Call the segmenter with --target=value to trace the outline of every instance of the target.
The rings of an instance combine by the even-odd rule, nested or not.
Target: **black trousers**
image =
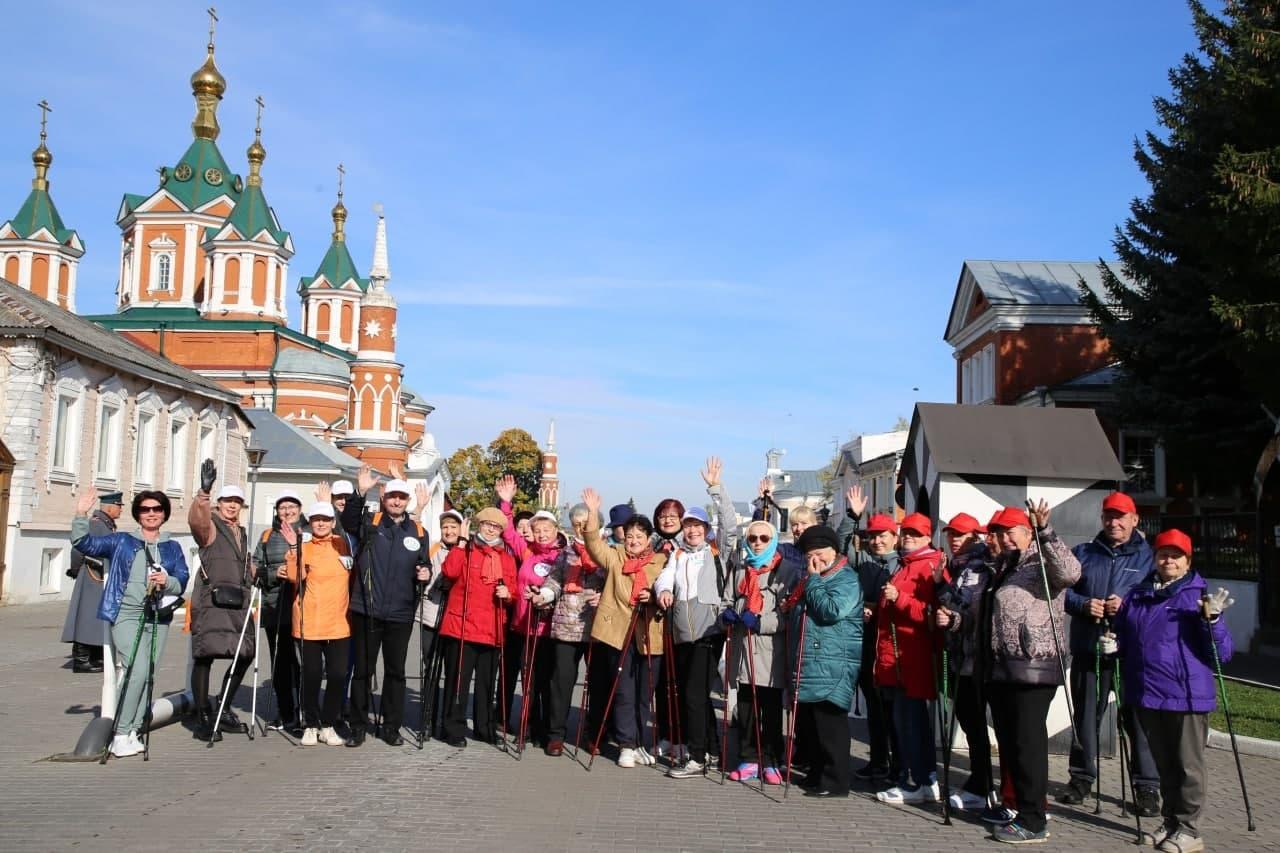
[[[1048,738],[1046,722],[1049,708],[1057,688],[1051,685],[1030,685],[990,681],[986,686],[1003,767],[1011,774],[1017,802],[1018,824],[1033,832],[1042,832],[1046,827],[1045,804],[1048,781]]]
[[[715,715],[711,699],[712,684],[717,674],[717,667],[724,641],[723,637],[713,637],[675,645],[675,662],[676,682],[679,688],[679,716],[675,721],[692,760],[705,763],[708,751],[715,751],[718,746]],[[666,704],[666,693],[660,692],[657,697],[660,711]]]
[[[889,779],[899,778],[901,762],[900,753],[892,725],[893,711],[892,694],[877,687],[874,681],[875,646],[873,630],[871,644],[864,641],[862,662],[859,673],[858,684],[866,704],[866,718],[868,731],[869,761],[872,766],[889,769]],[[874,623],[869,623],[870,627],[874,629]]]
[[[569,711],[580,665],[587,648],[587,642],[574,643],[555,640],[543,640],[550,645],[552,660],[552,672],[547,691],[547,736],[549,741],[565,741]],[[588,687],[587,698],[592,698]]]
[[[338,721],[341,714],[344,696],[342,690],[346,674],[349,637],[340,639],[322,640],[305,640],[301,642],[303,671],[302,682],[302,702],[305,725],[309,727],[333,727]],[[319,698],[322,678],[326,680],[323,707],[321,707]]]
[[[648,747],[644,738],[647,729],[654,723],[653,704],[658,675],[661,670],[662,655],[640,655],[630,643],[625,652],[597,642],[593,651],[593,668],[600,667],[600,677],[605,683],[604,699],[607,704],[610,690],[617,684],[613,697],[611,716],[614,737],[620,748]],[[656,724],[652,731],[652,739],[657,739]]]
[[[534,658],[530,685],[521,683],[522,704],[530,701],[526,725],[528,739],[537,742],[545,742],[548,730],[548,697],[554,664],[553,642],[548,635],[536,638],[536,647],[533,651]],[[530,644],[535,644],[535,639],[510,630],[507,635],[504,656],[503,683],[505,707],[508,719],[506,723],[508,733],[517,734],[519,730],[520,714],[525,713],[523,707],[517,709],[514,703],[514,694],[517,681],[523,682],[523,673]]]
[[[1079,742],[1070,752],[1069,772],[1072,779],[1080,779],[1092,786],[1098,771],[1098,745],[1097,741],[1098,711],[1106,709],[1113,688],[1116,659],[1103,657],[1100,670],[1095,670],[1095,656],[1081,656],[1073,658],[1070,669],[1071,693]],[[1129,767],[1135,789],[1156,789],[1160,783],[1159,774],[1145,732],[1139,724],[1134,707],[1122,702],[1120,716],[1128,737],[1129,751]],[[1101,681],[1101,695],[1097,690]]]
[[[280,646],[277,650],[277,628],[265,628],[272,665],[272,683],[277,702],[278,719],[287,724],[297,719],[298,708],[296,698],[299,687],[300,666],[297,658],[296,643],[292,637],[290,624],[283,624],[278,629]]]
[[[954,700],[954,715],[967,740],[970,765],[970,776],[962,788],[967,792],[983,798],[988,797],[993,788],[993,777],[985,698],[982,694],[982,684],[970,676],[957,676]]]
[[[811,758],[810,770],[805,781],[808,787],[827,790],[839,795],[847,795],[850,785],[849,759],[851,739],[848,725],[847,710],[825,701],[816,703],[798,703],[798,719],[808,719],[814,738],[809,750]]]
[[[610,722],[604,717],[615,675],[618,659],[617,652],[603,643],[593,641],[589,647],[587,657],[587,674],[589,695],[587,705],[587,717],[583,739],[584,745],[594,745],[599,737],[602,744],[608,733],[607,728]]]
[[[380,706],[383,732],[397,732],[403,723],[405,696],[405,667],[408,645],[412,636],[413,622],[397,623],[374,618],[352,611],[350,616],[355,658],[354,669],[350,687],[352,711],[350,725],[353,732],[364,731],[368,725],[368,715],[372,705],[371,683],[380,651],[383,665],[383,677]]]
[[[212,665],[215,658],[214,657],[195,658],[191,675],[193,704],[197,712],[204,710],[209,703],[209,687]],[[253,657],[239,657],[227,666],[221,695],[228,696],[226,708],[231,709],[235,694],[238,690],[245,674],[253,663]],[[216,713],[217,707],[211,709]]]
[[[785,754],[782,711],[783,693],[781,688],[758,686],[755,690],[755,706],[759,709],[760,729],[760,743],[763,754],[762,769],[766,767],[781,768],[785,763]],[[740,682],[738,686],[736,735],[738,751],[737,763],[756,763],[758,759],[755,716],[752,700],[752,689],[749,684]]]
[[[427,681],[422,682],[419,687],[419,691],[428,691],[425,703],[425,712],[429,719],[419,721],[419,728],[429,736],[433,736],[439,723],[441,710],[440,677],[442,669],[434,664],[433,656],[437,651],[438,629],[428,627],[422,623],[418,623],[420,640],[421,667]],[[429,680],[434,670],[437,676],[434,684]]]
[[[497,669],[497,647],[467,642],[463,645],[457,638],[441,636],[439,640],[444,663],[445,683],[445,707],[443,717],[443,732],[446,740],[465,738],[467,730],[467,701],[471,693],[473,676],[474,684],[473,719],[476,739],[490,744],[496,740],[496,721],[492,713]]]

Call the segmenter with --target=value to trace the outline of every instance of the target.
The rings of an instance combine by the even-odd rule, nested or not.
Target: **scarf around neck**
[[[754,553],[743,539],[745,553],[744,560],[746,565],[756,569],[769,564],[774,560],[778,547],[778,537],[775,533],[771,538],[769,543],[765,551],[759,554]]]
[[[761,576],[769,573],[774,570],[781,561],[781,555],[775,555],[773,560],[768,564],[757,568],[749,565],[744,567],[744,573],[738,587],[738,593],[744,597],[746,609],[758,616],[762,614],[764,603],[760,580]]]
[[[632,577],[632,588],[629,600],[630,604],[633,608],[638,602],[640,592],[647,588],[648,582],[644,569],[654,556],[653,548],[647,548],[643,553],[635,557],[625,557],[621,573]]]

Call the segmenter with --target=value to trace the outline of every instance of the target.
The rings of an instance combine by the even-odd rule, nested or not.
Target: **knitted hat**
[[[507,525],[507,519],[504,513],[499,509],[495,507],[486,507],[475,514],[474,521],[477,526],[482,523],[489,522],[498,525],[504,529]]]
[[[824,525],[812,525],[804,531],[796,543],[796,547],[802,552],[806,553],[821,548],[830,548],[838,552],[841,550],[840,538],[834,530]]]

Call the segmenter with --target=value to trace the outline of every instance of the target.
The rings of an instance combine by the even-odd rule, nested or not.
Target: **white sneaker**
[[[951,808],[962,811],[975,810],[979,810],[987,807],[987,802],[985,798],[973,794],[963,790],[955,793],[952,793],[948,801]]]
[[[137,731],[131,731],[128,735],[132,744],[136,747],[139,752],[145,752],[146,747],[139,735]]]
[[[634,768],[637,761],[637,751],[632,748],[622,748],[619,756],[617,760],[617,765],[622,768]]]
[[[636,749],[636,762],[644,766],[652,766],[657,763],[657,759],[644,748],[640,747]]]
[[[318,736],[319,740],[327,745],[334,746],[343,746],[346,742],[336,731],[332,726],[321,728]]]
[[[896,786],[877,793],[876,797],[879,802],[898,805],[912,803],[937,802],[941,799],[937,783],[926,786],[922,786],[912,789]]]
[[[318,744],[318,729],[313,727],[307,727],[304,732],[300,741],[302,746],[313,746]]]
[[[116,735],[113,739],[110,749],[110,753],[117,758],[131,757],[140,754],[143,750],[142,745],[135,742],[129,733],[124,735]]]

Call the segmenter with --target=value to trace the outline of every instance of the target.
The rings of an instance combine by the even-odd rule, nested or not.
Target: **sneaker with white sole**
[[[622,748],[617,761],[617,765],[621,768],[635,768],[637,761],[637,751],[633,748]]]
[[[644,766],[654,766],[658,760],[643,747],[638,747],[636,750],[636,762]]]
[[[130,757],[139,754],[144,750],[142,746],[131,734],[117,735],[113,738],[110,750],[111,754],[118,758]]]
[[[705,775],[706,769],[704,764],[691,759],[680,765],[670,768],[667,775],[671,778],[676,779],[682,779],[699,777]]]
[[[306,727],[300,741],[301,745],[306,746],[313,746],[318,744],[318,729],[314,727]]]
[[[1143,845],[1158,848],[1169,836],[1171,832],[1166,826],[1161,826],[1153,832],[1143,832]]]
[[[1043,843],[1050,837],[1047,829],[1035,833],[1015,822],[1006,825],[994,827],[992,831],[992,836],[996,841],[1013,844],[1026,844]]]
[[[343,746],[345,743],[345,739],[337,733],[333,726],[321,728],[318,737],[319,740],[327,745],[334,746]]]
[[[1179,830],[1167,836],[1156,849],[1165,853],[1198,853],[1206,848],[1201,837],[1192,835],[1185,831]]]
[[[917,786],[913,788],[903,785],[893,787],[876,794],[877,800],[884,803],[897,805],[902,804],[937,802],[941,799],[937,783],[926,785]]]
[[[951,808],[962,811],[978,810],[986,808],[987,804],[986,798],[962,790],[958,792],[952,793],[948,801]]]

